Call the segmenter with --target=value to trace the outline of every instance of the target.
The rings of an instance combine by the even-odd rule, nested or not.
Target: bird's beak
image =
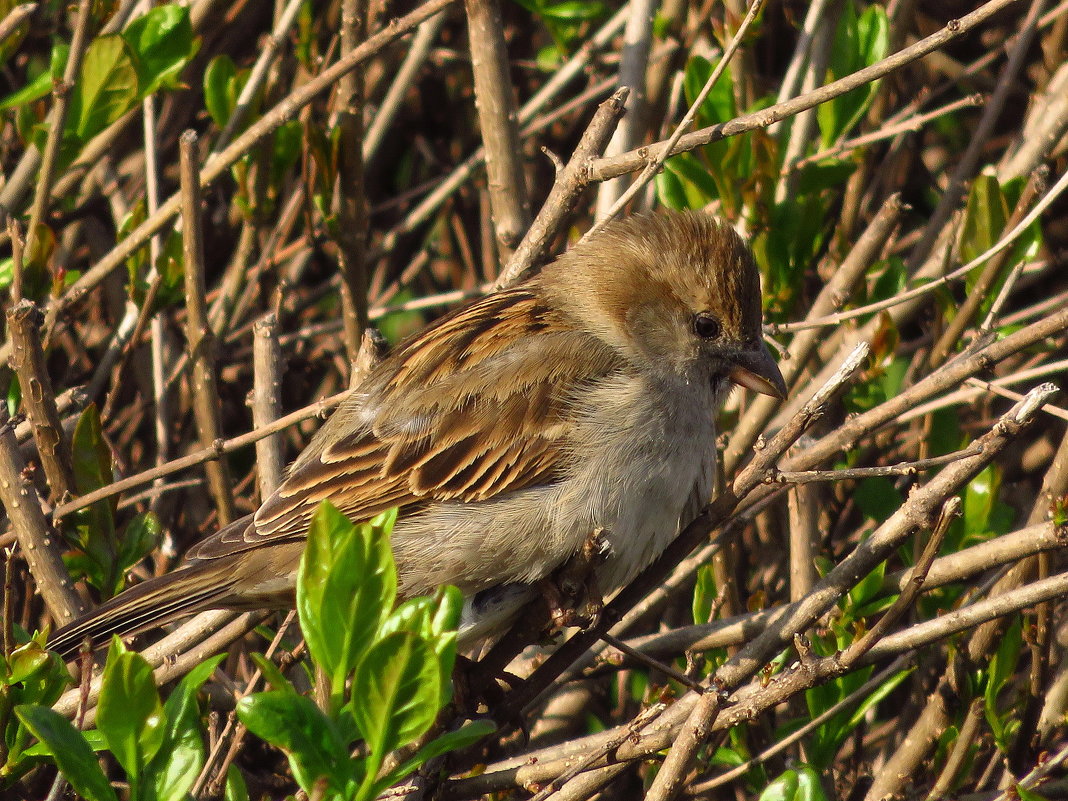
[[[760,393],[782,400],[786,397],[787,389],[784,379],[776,363],[766,345],[762,341],[758,349],[736,356],[728,377],[733,383]]]

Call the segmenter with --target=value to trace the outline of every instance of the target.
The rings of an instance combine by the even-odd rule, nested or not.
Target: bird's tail
[[[58,653],[66,660],[73,658],[88,637],[94,649],[105,645],[114,634],[125,636],[135,634],[202,610],[226,605],[222,602],[230,592],[230,582],[219,575],[219,566],[209,561],[194,563],[168,574],[148,580],[125,591],[104,603],[91,612],[56,630],[48,640],[48,648]]]

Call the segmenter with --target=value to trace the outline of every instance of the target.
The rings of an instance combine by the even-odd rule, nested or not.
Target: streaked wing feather
[[[396,505],[405,513],[433,501],[480,501],[552,480],[566,471],[571,455],[566,409],[576,387],[621,368],[616,356],[598,340],[574,328],[542,304],[528,288],[518,287],[483,299],[446,317],[398,349],[370,375],[358,396],[336,412],[295,465],[292,473],[261,507],[253,525],[220,533],[219,548],[198,547],[199,558],[304,536],[315,509],[327,498],[353,520],[367,519]],[[581,354],[583,358],[558,359],[559,353]]]

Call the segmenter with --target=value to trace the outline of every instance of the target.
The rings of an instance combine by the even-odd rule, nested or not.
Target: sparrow
[[[715,417],[733,384],[782,399],[787,392],[783,377],[763,341],[760,274],[746,243],[727,223],[702,212],[661,212],[615,221],[529,278],[443,316],[402,344],[377,365],[316,434],[283,481],[254,514],[234,522],[191,548],[179,569],[129,589],[54,633],[48,647],[71,657],[87,636],[101,645],[113,634],[134,634],[202,609],[293,608],[296,575],[311,517],[325,499],[357,523],[399,506],[391,539],[401,599],[432,593],[440,584],[456,584],[466,598],[460,641],[482,636],[511,618],[535,585],[569,560],[597,530],[606,555],[595,574],[597,586],[610,594],[654,560],[711,498],[717,462]]]

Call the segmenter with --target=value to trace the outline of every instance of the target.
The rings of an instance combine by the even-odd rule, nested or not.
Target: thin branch
[[[465,0],[476,103],[481,133],[486,155],[487,180],[496,234],[501,246],[506,252],[517,244],[530,225],[531,210],[522,164],[517,112],[501,18],[497,0]]]
[[[180,167],[183,232],[183,255],[185,286],[187,346],[192,367],[190,381],[193,408],[201,445],[207,447],[221,439],[221,404],[218,392],[215,368],[215,340],[208,319],[205,296],[203,237],[200,217],[201,191],[196,168],[196,133],[187,130],[180,138]],[[221,525],[225,525],[236,518],[232,482],[225,459],[207,462],[205,469]]]
[[[50,490],[49,499],[54,502],[68,494],[73,495],[76,490],[70,447],[64,432],[39,336],[41,316],[37,306],[28,300],[23,300],[8,309],[7,317],[12,347],[11,365],[18,376],[23,398],[33,430],[36,445]]]
[[[368,324],[367,238],[369,221],[364,183],[363,147],[364,83],[361,71],[353,70],[342,76],[338,83],[336,97],[336,124],[339,134],[337,171],[333,191],[341,295],[344,344],[350,364],[356,361],[363,333]],[[343,59],[357,49],[367,34],[368,3],[364,0],[341,0],[341,50]]]
[[[583,242],[593,236],[620,212],[632,198],[648,184],[662,168],[668,157],[676,152],[674,148],[681,140],[685,131],[692,123],[705,100],[720,78],[763,5],[764,0],[752,0],[747,13],[716,66],[686,113],[666,142],[656,150],[656,154],[644,167],[641,173],[604,214],[584,235]],[[596,162],[590,165],[589,173],[591,177],[597,174]]]
[[[281,384],[280,373],[281,352],[277,336],[277,320],[274,314],[268,314],[254,325],[253,356],[254,385],[251,397],[251,404],[254,428],[260,429],[277,420],[281,411],[279,393]],[[267,498],[280,483],[284,468],[281,437],[276,435],[256,441],[256,461],[261,498]]]
[[[571,209],[586,185],[585,176],[589,164],[605,147],[619,118],[623,113],[628,91],[627,87],[622,87],[599,106],[566,166],[558,174],[548,197],[497,281],[497,287],[508,286],[544,257],[564,218]]]
[[[70,576],[62,559],[63,541],[49,524],[29,477],[26,465],[16,442],[5,404],[0,404],[0,497],[18,541],[19,546],[51,615],[60,624],[67,623],[86,611],[85,604],[74,589]]]
[[[953,20],[937,32],[871,66],[826,85],[813,92],[737,118],[684,135],[668,150],[662,142],[639,148],[619,156],[601,158],[589,167],[591,180],[601,181],[641,169],[653,160],[667,157],[758,128],[764,127],[840,96],[891,73],[900,68],[939,49],[949,42],[970,31],[1004,9],[1021,0],[991,0],[962,18]]]
[[[57,167],[68,113],[71,92],[79,80],[83,60],[88,44],[90,24],[93,18],[91,11],[91,0],[80,0],[74,21],[74,31],[62,80],[53,86],[53,104],[46,127],[48,133],[41,159],[27,231],[25,252],[33,259],[37,257],[39,233],[49,201]]]
[[[412,12],[395,20],[381,31],[370,37],[350,54],[295,90],[265,114],[200,170],[199,179],[201,187],[206,187],[228,172],[230,167],[244,156],[252,146],[271,134],[321,93],[333,87],[338,79],[430,17],[448,7],[454,0],[428,0]],[[162,229],[179,213],[181,201],[179,194],[174,194],[162,204],[159,210],[118,243],[115,248],[82,275],[61,297],[56,299],[46,310],[46,332],[53,328],[60,315],[94,288],[154,234]],[[7,359],[7,345],[0,347],[0,359]]]
[[[303,421],[323,414],[338,405],[351,394],[350,389],[324,399],[280,418],[272,424],[227,440],[214,441],[212,445],[161,465],[125,478],[56,507],[52,517],[57,520],[100,500],[114,496],[162,477],[214,460]]]
[[[28,19],[39,7],[39,2],[31,2],[16,6],[11,9],[0,23],[0,46],[17,31],[20,25]]]
[[[896,306],[931,293],[938,288],[963,277],[972,270],[1011,245],[1023,234],[1068,187],[1068,172],[1067,170],[1020,222],[1006,233],[991,247],[967,263],[955,270],[912,289],[901,292],[886,300],[805,322],[771,326],[773,332],[790,332],[812,327],[822,327],[834,325]]]

